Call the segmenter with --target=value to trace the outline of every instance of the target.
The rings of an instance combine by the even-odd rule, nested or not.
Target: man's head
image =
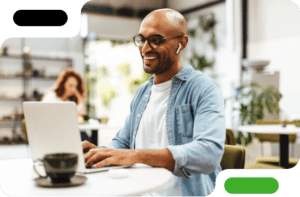
[[[188,37],[186,35],[186,22],[183,16],[179,12],[169,9],[160,9],[152,12],[146,16],[141,25],[138,38],[136,36],[136,43],[140,43],[139,49],[143,60],[144,65],[144,69],[146,73],[153,73],[156,75],[166,75],[167,73],[172,74],[172,73],[176,74],[181,69],[180,60],[180,52],[185,48],[188,41]],[[139,39],[142,42],[138,42]]]

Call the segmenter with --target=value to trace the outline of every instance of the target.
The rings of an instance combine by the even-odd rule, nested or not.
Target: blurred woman
[[[45,102],[50,102],[69,101],[73,101],[75,102],[77,106],[77,110],[78,122],[81,123],[83,122],[83,118],[82,116],[86,114],[84,104],[84,97],[85,89],[84,85],[83,80],[78,72],[77,72],[72,69],[68,68],[63,71],[59,76],[54,86],[49,90],[47,92],[40,101]],[[90,139],[84,131],[80,131],[82,141],[86,140],[90,142]]]
[[[78,72],[77,72],[72,69],[68,68],[63,71],[59,76],[54,86],[49,90],[47,92],[40,101],[47,102],[68,101],[73,101],[76,103],[77,107],[77,115],[80,116],[85,115],[84,98],[85,89],[84,85],[83,80]]]

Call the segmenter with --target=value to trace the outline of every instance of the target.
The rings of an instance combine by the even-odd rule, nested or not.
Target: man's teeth
[[[156,57],[144,57],[144,59],[156,59]]]

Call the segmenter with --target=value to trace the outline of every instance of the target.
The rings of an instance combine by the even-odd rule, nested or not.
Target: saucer
[[[62,187],[71,187],[81,185],[88,179],[85,176],[75,175],[74,176],[70,178],[70,182],[66,183],[52,183],[50,178],[43,178],[41,177],[34,179],[37,185],[43,187],[49,187],[53,188]]]

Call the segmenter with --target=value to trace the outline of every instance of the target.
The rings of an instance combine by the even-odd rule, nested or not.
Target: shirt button
[[[146,99],[147,98],[150,96],[146,95]]]
[[[138,117],[140,117],[140,114],[138,114]]]
[[[133,136],[133,139],[135,139],[135,136]]]

